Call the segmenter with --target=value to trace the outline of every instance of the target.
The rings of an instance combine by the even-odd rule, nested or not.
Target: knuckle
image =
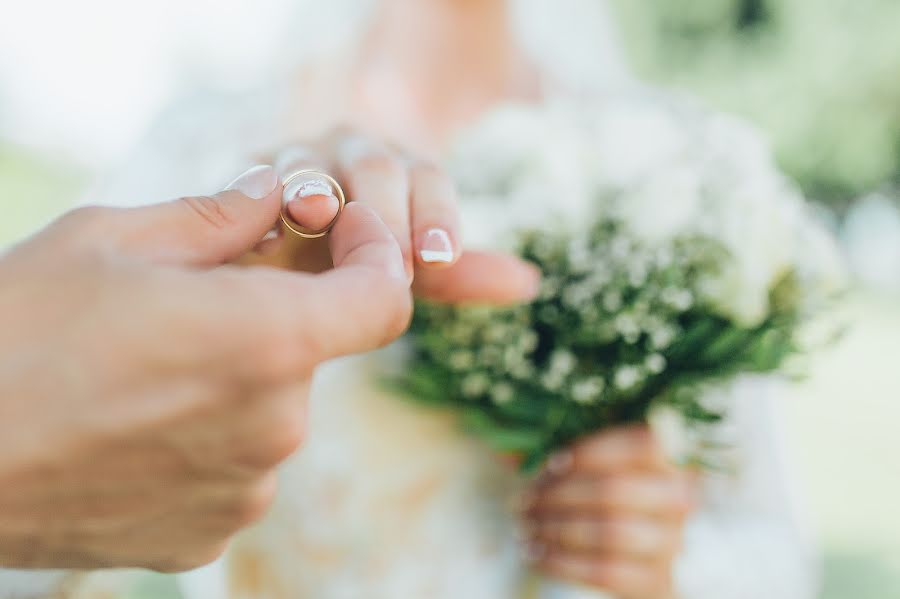
[[[410,325],[412,316],[412,299],[407,289],[401,286],[396,286],[396,288],[392,293],[396,296],[391,303],[392,308],[389,313],[385,339],[382,345],[387,345],[395,340],[406,332]]]
[[[210,226],[215,229],[224,229],[234,225],[234,219],[222,202],[211,196],[187,196],[178,199],[178,203],[193,216],[199,218]]]
[[[301,410],[297,409],[286,418],[280,419],[267,445],[265,458],[268,465],[274,467],[286,460],[295,453],[304,444],[307,435],[306,420],[302,415]]]
[[[426,186],[430,193],[436,193],[446,196],[453,196],[455,193],[455,186],[452,179],[446,171],[438,165],[430,162],[418,162],[410,170],[412,179],[417,185]]]
[[[275,498],[276,488],[274,482],[267,477],[265,481],[259,483],[244,496],[238,500],[232,510],[232,522],[236,528],[241,529],[260,521],[268,512]]]
[[[411,168],[411,172],[414,178],[432,180],[449,181],[449,176],[447,175],[445,170],[435,163],[427,161],[417,161]]]
[[[402,281],[395,279],[387,279],[375,269],[371,269],[368,273],[358,278],[359,289],[364,290],[371,300],[370,305],[378,305],[378,319],[369,319],[370,338],[375,340],[374,347],[383,347],[390,344],[405,333],[411,323],[413,308],[413,302],[409,287]]]

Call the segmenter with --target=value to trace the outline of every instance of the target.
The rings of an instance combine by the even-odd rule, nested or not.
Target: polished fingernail
[[[293,200],[301,200],[318,196],[330,197],[337,201],[337,195],[332,185],[329,181],[315,173],[305,173],[292,179],[283,192],[283,202],[286,204]]]
[[[425,232],[420,243],[419,254],[423,262],[428,263],[453,263],[455,256],[451,240],[447,231],[440,228],[431,228]]]
[[[252,199],[263,199],[273,192],[276,188],[279,182],[277,174],[274,168],[268,165],[258,165],[249,169],[234,180],[224,189],[227,191],[238,191]]]
[[[283,201],[292,219],[300,225],[316,231],[324,229],[334,220],[340,209],[340,202],[330,182],[314,174],[310,173],[296,178],[285,187],[283,194]]]
[[[543,470],[548,474],[554,476],[559,476],[568,472],[572,467],[574,460],[572,453],[569,451],[563,451],[555,454],[548,459]]]

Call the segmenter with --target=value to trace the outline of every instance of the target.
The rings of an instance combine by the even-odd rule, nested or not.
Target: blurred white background
[[[205,82],[230,89],[252,86],[279,66],[276,45],[285,37],[294,7],[290,0],[156,0],[152,2],[30,0],[19,2],[5,2],[0,21],[0,138],[43,151],[58,152],[84,166],[95,167],[110,163],[131,147],[159,109],[184,82]]]

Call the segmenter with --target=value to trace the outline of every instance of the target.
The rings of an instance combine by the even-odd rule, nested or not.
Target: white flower
[[[474,356],[472,352],[468,351],[458,351],[451,353],[448,359],[448,365],[455,370],[465,370],[472,367],[474,364]]]
[[[580,380],[573,384],[571,390],[572,399],[577,403],[586,404],[596,402],[602,394],[605,387],[605,381],[602,377],[596,376]]]
[[[623,300],[621,294],[615,291],[609,291],[603,295],[602,301],[604,309],[608,312],[612,313],[617,311],[621,308]]]
[[[593,105],[565,101],[548,106],[517,105],[494,112],[461,138],[450,164],[464,195],[463,212],[467,228],[476,238],[476,244],[505,247],[505,233],[523,227],[581,232],[600,214],[611,214],[621,219],[626,230],[596,256],[583,244],[574,241],[567,249],[572,272],[592,272],[592,266],[629,264],[626,275],[634,288],[645,285],[651,263],[667,268],[673,259],[671,240],[705,237],[725,248],[716,272],[700,273],[699,297],[690,297],[687,291],[669,303],[682,312],[700,302],[741,326],[753,327],[769,315],[772,288],[788,274],[797,271],[803,280],[837,281],[840,269],[826,233],[808,227],[809,216],[803,200],[776,168],[768,147],[754,129],[733,117],[710,114],[670,97],[642,90],[604,98]],[[594,288],[568,287],[564,302],[589,318],[596,311],[584,305]],[[622,308],[622,297],[612,290],[600,297],[603,308],[613,315]],[[546,281],[541,296],[547,298],[558,293],[559,283]],[[557,248],[533,248],[540,258]],[[823,248],[819,256],[809,256],[811,248]],[[609,280],[597,280],[604,288]]]
[[[635,190],[627,194],[627,198],[619,204],[619,215],[638,238],[645,242],[655,245],[667,242],[690,231],[695,222],[701,206],[702,180],[700,170],[680,164],[662,171],[653,173]]]
[[[634,366],[622,366],[616,372],[614,378],[614,385],[620,390],[627,391],[635,387],[642,379],[642,375],[640,369]]]
[[[519,339],[520,347],[524,352],[529,353],[535,350],[538,346],[539,340],[537,333],[532,330],[525,330]]]
[[[618,333],[629,343],[635,343],[641,335],[641,329],[636,319],[631,314],[623,313],[617,316],[615,320],[615,326]]]
[[[561,390],[565,381],[565,376],[555,371],[548,371],[541,378],[541,383],[547,391],[556,392]]]
[[[661,294],[661,299],[675,309],[683,312],[691,308],[694,302],[693,294],[688,289],[679,289],[671,287],[666,287]]]
[[[631,94],[600,105],[596,108],[593,147],[595,169],[592,171],[601,185],[619,188],[629,188],[685,152],[690,148],[691,139],[682,123],[666,111],[660,111],[659,98],[650,94]]]
[[[566,349],[555,349],[550,358],[549,368],[550,372],[564,376],[566,376],[572,372],[577,364],[577,360],[574,354],[570,351]]]
[[[497,383],[491,390],[491,397],[495,404],[502,405],[514,400],[514,390],[512,386],[507,383]]]
[[[490,380],[486,374],[479,372],[468,374],[461,383],[461,389],[464,396],[468,398],[476,398],[482,395],[487,391],[490,384]]]
[[[655,375],[663,372],[668,364],[665,357],[660,354],[656,353],[648,356],[645,361],[645,366],[650,373]]]
[[[661,325],[650,332],[650,340],[653,347],[657,350],[663,350],[670,346],[675,339],[677,334],[676,328],[666,325]]]

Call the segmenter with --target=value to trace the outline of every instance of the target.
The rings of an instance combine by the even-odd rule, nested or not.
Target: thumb
[[[153,205],[123,210],[118,215],[115,236],[126,249],[160,262],[199,266],[214,266],[233,261],[251,249],[275,226],[280,212],[282,187],[275,169],[265,164],[251,168],[237,178],[220,193],[210,196],[193,196]]]

